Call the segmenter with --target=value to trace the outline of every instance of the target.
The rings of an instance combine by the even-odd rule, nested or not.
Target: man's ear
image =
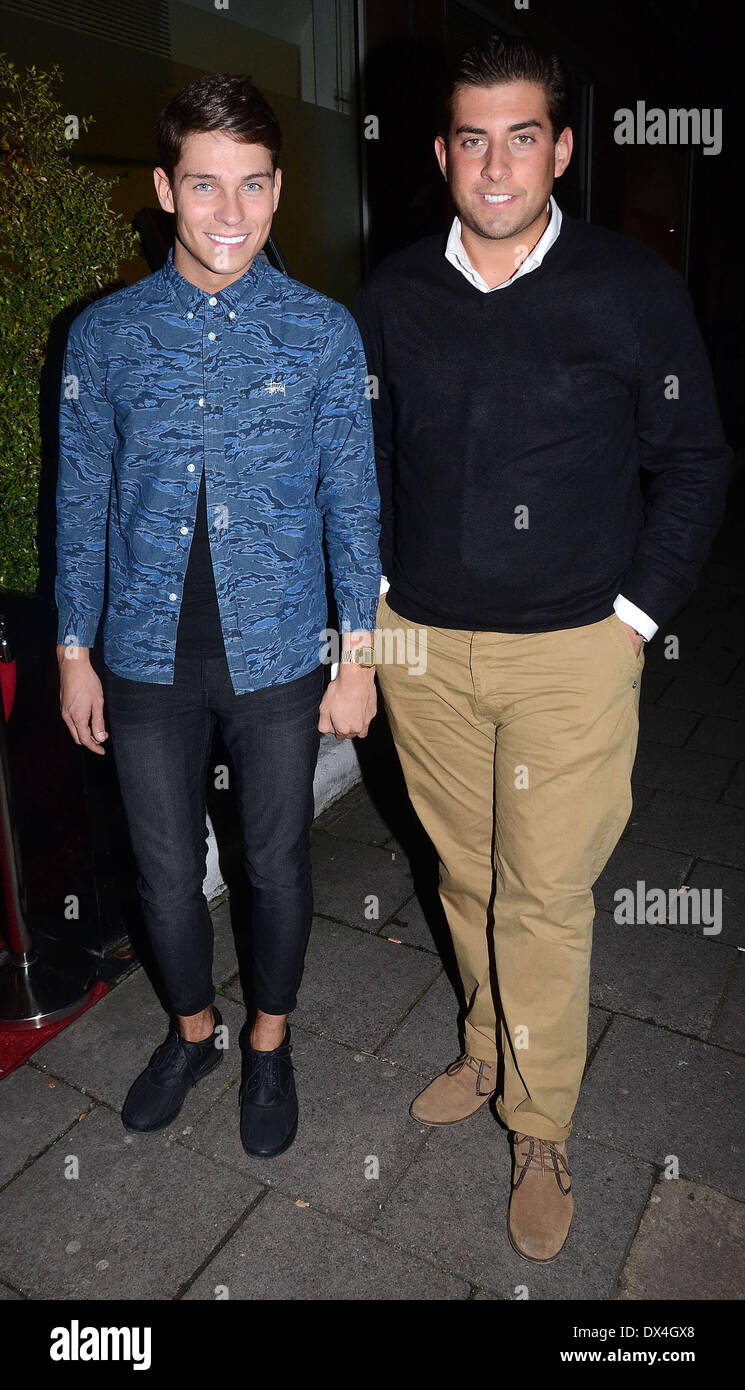
[[[161,167],[156,167],[153,171],[153,176],[156,194],[161,207],[165,212],[174,213],[175,209],[171,184],[167,174]]]
[[[435,139],[434,144],[435,154],[443,177],[447,180],[447,144],[443,137],[439,135]]]
[[[569,164],[573,150],[573,136],[571,127],[567,126],[561,133],[555,145],[555,177],[560,177],[565,171]]]
[[[273,204],[273,211],[276,212],[279,202],[282,178],[282,170],[278,165],[274,175]]]

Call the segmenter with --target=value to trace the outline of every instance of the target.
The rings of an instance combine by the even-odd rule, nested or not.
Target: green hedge
[[[65,134],[72,126],[56,92],[63,76],[58,66],[44,73],[31,66],[22,73],[0,53],[0,380],[4,422],[0,431],[0,589],[33,594],[38,576],[36,537],[41,455],[39,388],[50,329],[55,318],[73,306],[80,308],[119,276],[119,264],[137,254],[136,237],[108,200],[116,180],[106,180],[70,157],[76,143]],[[79,116],[79,131],[87,130],[92,118]]]

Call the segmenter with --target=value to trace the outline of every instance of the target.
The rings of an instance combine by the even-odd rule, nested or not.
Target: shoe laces
[[[469,1053],[465,1052],[446,1068],[447,1075],[455,1075],[462,1070],[464,1066],[468,1065],[471,1069],[477,1071],[476,1086],[476,1094],[479,1096],[488,1094],[492,1094],[492,1088],[489,1088],[485,1091],[481,1092],[481,1083],[487,1063],[473,1057]]]
[[[282,1089],[282,1080],[281,1067],[289,1068],[291,1072],[297,1070],[288,1055],[292,1050],[292,1044],[282,1044],[279,1048],[266,1052],[257,1052],[251,1049],[251,1069],[245,1083],[245,1094],[250,1094],[266,1082],[273,1088]]]
[[[548,1167],[554,1174],[561,1192],[569,1192],[571,1184],[566,1188],[562,1185],[561,1176],[563,1172],[569,1179],[571,1175],[566,1156],[558,1147],[558,1141],[551,1141],[539,1137],[522,1134],[515,1132],[516,1155],[521,1163],[521,1171],[515,1186],[519,1186],[531,1165],[540,1161],[541,1175],[544,1178]],[[524,1151],[527,1144],[527,1153]]]
[[[190,1073],[194,1078],[194,1070],[191,1057],[188,1050],[185,1046],[185,1038],[177,1031],[157,1047],[151,1060],[150,1066],[153,1072],[163,1074],[174,1068],[178,1058],[183,1057]]]

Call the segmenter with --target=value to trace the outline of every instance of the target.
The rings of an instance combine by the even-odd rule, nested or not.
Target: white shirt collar
[[[535,246],[511,277],[498,286],[490,287],[472,264],[463,246],[461,235],[461,223],[459,217],[455,216],[449,234],[445,252],[446,258],[480,290],[486,292],[504,288],[513,283],[518,278],[541,264],[546,253],[558,237],[562,221],[562,213],[552,194],[548,206],[551,212],[547,227]]]

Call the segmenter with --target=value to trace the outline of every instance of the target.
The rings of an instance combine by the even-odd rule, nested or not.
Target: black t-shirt
[[[198,498],[195,529],[190,550],[177,632],[176,657],[188,655],[211,657],[224,656],[225,652],[208,535],[205,474],[203,468]]]

